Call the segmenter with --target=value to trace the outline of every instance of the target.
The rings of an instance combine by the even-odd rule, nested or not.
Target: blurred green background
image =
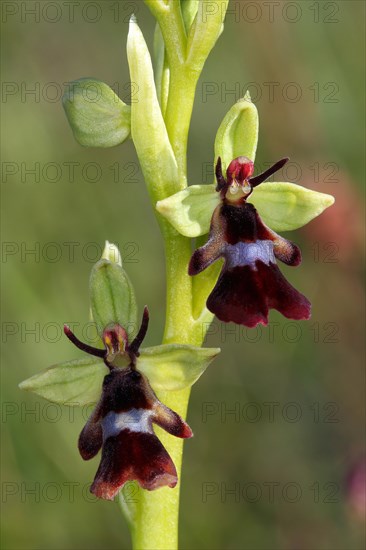
[[[271,312],[270,327],[252,331],[215,322],[207,338],[207,346],[221,346],[223,352],[193,389],[188,419],[196,438],[186,443],[180,519],[180,544],[183,549],[313,550],[328,549],[360,549],[364,547],[364,404],[362,242],[363,237],[362,186],[364,175],[364,81],[364,2],[350,0],[331,2],[233,2],[224,32],[209,59],[198,86],[189,144],[189,182],[211,182],[213,142],[218,125],[233,102],[243,95],[248,85],[260,115],[259,167],[288,155],[292,159],[284,178],[335,195],[337,203],[319,219],[289,236],[303,247],[303,264],[297,271],[281,267],[292,283],[311,299],[314,311],[310,322],[292,323]],[[60,334],[63,322],[79,323],[79,332],[88,320],[88,276],[107,239],[120,245],[128,273],[135,284],[140,307],[149,303],[152,321],[146,344],[160,343],[164,319],[164,270],[162,244],[131,142],[112,149],[84,149],[74,141],[60,102],[64,83],[83,76],[93,76],[108,83],[127,101],[129,77],[125,49],[129,15],[134,11],[151,47],[154,23],[142,1],[3,2],[2,173],[3,242],[2,331],[2,548],[9,550],[129,549],[129,532],[116,504],[95,501],[87,492],[98,462],[83,463],[75,446],[87,412],[58,407],[17,390],[19,381],[58,361],[81,356]]]

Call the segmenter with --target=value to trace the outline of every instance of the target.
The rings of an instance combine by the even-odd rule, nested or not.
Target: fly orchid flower
[[[137,317],[137,303],[133,286],[121,264],[121,256],[116,246],[107,242],[102,258],[93,267],[90,278],[91,313],[99,336],[104,344],[104,350],[79,341],[67,324],[63,331],[75,346],[88,354],[86,358],[64,362],[47,369],[22,382],[20,388],[31,391],[55,403],[76,406],[96,404],[95,408],[79,437],[79,450],[83,459],[90,460],[102,449],[101,462],[90,490],[97,496],[111,500],[128,480],[136,480],[144,489],[151,490],[164,486],[175,487],[178,478],[175,466],[170,456],[153,431],[152,425],[156,424],[170,434],[182,439],[192,437],[192,432],[187,423],[175,412],[159,401],[155,393],[162,391],[169,400],[169,394],[191,387],[221,350],[174,343],[141,348],[149,324],[149,312],[145,306],[141,325],[135,336]]]
[[[192,437],[192,431],[186,422],[176,413],[161,403],[152,389],[146,376],[137,370],[136,365],[140,346],[146,334],[149,317],[148,310],[145,306],[141,327],[135,339],[129,345],[127,333],[121,325],[114,325],[103,332],[104,350],[92,347],[81,342],[72,332],[68,326],[64,327],[65,334],[78,348],[94,356],[101,357],[110,372],[104,377],[102,394],[98,403],[80,435],[78,445],[80,454],[85,461],[91,459],[102,449],[101,461],[90,491],[100,498],[112,500],[127,481],[136,480],[143,489],[152,490],[164,486],[175,487],[178,481],[176,469],[171,458],[153,431],[152,424],[155,423],[172,435],[182,438]],[[129,357],[129,365],[123,369],[118,366],[118,359],[122,358]]]
[[[321,213],[334,202],[334,197],[287,182],[271,182],[265,181],[285,165],[288,159],[282,159],[261,174],[254,176],[254,162],[258,139],[258,113],[248,94],[233,105],[224,118],[218,130],[215,141],[215,185],[193,185],[157,202],[156,209],[179,232],[186,237],[195,238],[209,234],[207,243],[195,250],[188,267],[189,275],[198,275],[221,257],[225,261],[220,275],[215,266],[194,282],[194,303],[198,305],[195,312],[196,320],[206,315],[205,307],[225,323],[230,321],[254,328],[258,323],[267,324],[269,308],[277,309],[286,317],[293,319],[308,319],[310,315],[310,303],[304,296],[289,284],[276,265],[277,259],[292,267],[301,263],[301,253],[296,245],[280,236],[276,231],[289,231],[303,226]],[[224,178],[223,165],[227,170]]]
[[[277,309],[286,317],[293,319],[308,319],[310,315],[310,301],[289,284],[276,265],[276,258],[289,265],[296,266],[301,263],[301,253],[296,245],[278,235],[264,224],[254,206],[246,201],[254,188],[263,182],[285,164],[289,159],[282,159],[262,174],[253,177],[254,165],[247,157],[242,156],[232,160],[227,169],[226,180],[222,172],[221,158],[219,156],[216,167],[217,191],[220,195],[221,201],[213,212],[208,242],[193,253],[189,266],[189,275],[197,275],[222,256],[225,260],[221,274],[207,301],[207,308],[223,322],[232,322],[254,328],[259,323],[266,325],[268,321],[268,310],[272,308]]]

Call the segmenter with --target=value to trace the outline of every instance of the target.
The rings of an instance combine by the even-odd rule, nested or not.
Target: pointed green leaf
[[[214,187],[210,185],[193,185],[157,203],[156,206],[157,211],[169,221],[175,229],[183,235],[192,238],[208,233],[211,219],[215,207],[219,204],[220,198]]]
[[[109,325],[118,323],[125,328],[130,336],[136,332],[137,328],[137,307],[135,295],[132,284],[123,268],[119,264],[103,259],[96,263],[92,270],[90,278],[90,290],[92,317],[97,325],[98,332],[101,337],[105,328]]]
[[[256,153],[258,138],[258,113],[256,107],[251,101],[249,93],[233,105],[224,118],[217,132],[215,142],[215,163],[220,155],[225,170],[231,161],[240,156],[245,156],[254,162]]]
[[[330,195],[314,191],[292,183],[284,182],[266,182],[255,188],[249,200],[257,209],[264,222],[272,229],[277,232],[294,230],[303,226],[322,213],[323,211],[334,203],[334,198]]]
[[[188,35],[187,52],[187,59],[186,64],[194,70],[200,72],[209,54],[215,45],[223,30],[225,16],[228,4],[228,0],[215,0],[214,2],[208,1],[199,1],[197,13]]]
[[[193,385],[202,374],[210,363],[220,352],[220,348],[201,348],[193,346],[173,344],[163,345],[142,349],[137,364],[137,368],[147,376],[154,390],[159,391],[177,391]]]
[[[145,4],[148,6],[151,11],[155,16],[156,17],[160,15],[166,16],[166,13],[168,9],[168,6],[166,0],[144,0]]]
[[[127,52],[131,81],[136,86],[137,94],[131,105],[131,133],[147,186],[150,194],[156,200],[173,192],[178,182],[178,172],[177,165],[161,111],[157,96],[150,54],[143,36],[135,19],[131,17],[127,43]]]
[[[198,9],[199,4],[199,0],[180,0],[181,6],[181,10],[184,23],[186,32],[188,34],[190,30],[196,16]]]
[[[18,384],[20,389],[32,392],[52,402],[65,405],[78,406],[86,405],[97,402],[101,394],[103,380],[108,371],[103,362],[93,357],[88,357],[84,359],[65,362],[51,367]]]
[[[130,136],[131,118],[131,108],[120,99],[106,83],[90,78],[84,78],[70,83],[67,91],[63,97],[63,105],[75,138],[81,145],[91,147],[111,147],[122,143]]]
[[[154,42],[155,79],[156,91],[162,113],[165,114],[169,91],[170,70],[168,64],[164,41],[159,24],[158,22],[155,27]]]
[[[122,259],[121,254],[117,246],[113,243],[110,243],[107,239],[105,242],[105,246],[102,254],[101,259],[105,259],[115,263],[122,267]]]

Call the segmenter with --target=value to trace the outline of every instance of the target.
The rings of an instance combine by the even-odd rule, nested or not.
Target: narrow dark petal
[[[222,170],[222,166],[221,157],[218,157],[217,163],[215,168],[215,172],[217,183],[216,191],[220,191],[224,189],[227,185],[226,179],[223,175]]]
[[[232,322],[250,327],[254,327],[260,323],[267,326],[268,320],[268,307],[265,296],[262,291],[258,277],[258,272],[248,265],[237,266],[229,270],[224,268],[215,287],[207,300],[207,307],[213,313],[223,322]]]
[[[193,436],[193,432],[189,426],[178,414],[167,407],[160,402],[157,402],[154,407],[154,413],[152,417],[153,422],[158,425],[172,435],[182,438],[189,438]]]
[[[192,276],[196,275],[203,271],[209,265],[207,259],[206,261],[207,255],[205,255],[204,246],[195,250],[190,260],[188,268],[188,275]]]
[[[289,158],[283,158],[277,162],[271,167],[262,173],[256,176],[249,178],[249,182],[252,187],[255,187],[267,180],[270,176],[279,170],[288,162]]]
[[[146,305],[144,308],[142,320],[141,325],[139,331],[137,335],[131,344],[128,348],[128,351],[133,353],[134,355],[138,356],[138,351],[146,335],[147,329],[148,331],[149,317],[149,313],[148,308]]]
[[[103,358],[106,356],[106,352],[107,351],[96,348],[93,347],[80,341],[74,334],[68,326],[69,325],[64,325],[64,332],[65,334],[74,345],[83,351],[94,356],[100,357]]]
[[[267,298],[269,308],[273,308],[277,310],[283,315],[288,318],[296,320],[306,320],[310,318],[311,312],[311,305],[309,301],[303,294],[298,291],[289,283],[275,264],[265,265],[257,261],[258,276],[260,277],[263,290]]]
[[[125,483],[130,480],[136,480],[144,489],[151,490],[164,486],[174,487],[177,482],[177,473],[174,465],[169,455],[159,440],[154,434],[130,431],[124,428],[117,436],[108,438],[103,445],[102,458],[90,491],[100,498],[112,500]]]

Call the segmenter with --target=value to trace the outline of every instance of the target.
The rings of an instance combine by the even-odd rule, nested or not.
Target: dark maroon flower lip
[[[224,322],[232,322],[252,328],[259,324],[267,325],[269,309],[276,309],[287,318],[296,320],[309,319],[310,315],[310,302],[288,282],[274,263],[266,264],[257,259],[254,268],[249,266],[236,266],[231,269],[224,269],[214,289],[208,298],[207,305],[208,309]],[[240,300],[236,299],[240,295]]]
[[[169,455],[157,437],[148,433],[130,431],[125,429],[115,436],[110,437],[104,442],[101,461],[93,483],[91,487],[91,492],[101,499],[113,500],[125,483],[132,480],[137,480],[142,489],[154,490],[164,486],[175,487],[178,480],[176,469]]]
[[[275,309],[289,319],[309,319],[311,306],[307,298],[290,285],[276,264],[276,259],[294,267],[301,263],[301,251],[295,244],[278,235],[264,224],[254,206],[246,201],[254,186],[259,184],[285,163],[288,159],[281,160],[264,173],[253,178],[247,177],[252,171],[252,164],[248,165],[247,157],[240,157],[231,162],[227,170],[228,176],[226,181],[222,174],[220,158],[216,167],[217,189],[220,193],[221,202],[216,208],[212,217],[208,242],[193,253],[188,270],[190,275],[196,275],[205,269],[219,258],[224,258],[225,262],[218,280],[207,301],[207,308],[224,322],[232,322],[254,328],[258,323],[267,324],[269,309]],[[229,179],[234,177],[236,184],[246,182],[250,190],[239,195],[237,200],[226,196],[231,184]]]
[[[145,376],[134,368],[129,367],[124,369],[115,369],[105,377],[101,399],[81,433],[79,439],[79,451],[84,460],[92,459],[102,447],[102,458],[91,489],[96,496],[112,500],[127,481],[136,480],[142,488],[152,490],[167,485],[173,488],[177,482],[176,469],[169,455],[153,431],[153,422],[173,435],[182,438],[189,438],[194,435],[187,423],[177,414],[159,401]]]

